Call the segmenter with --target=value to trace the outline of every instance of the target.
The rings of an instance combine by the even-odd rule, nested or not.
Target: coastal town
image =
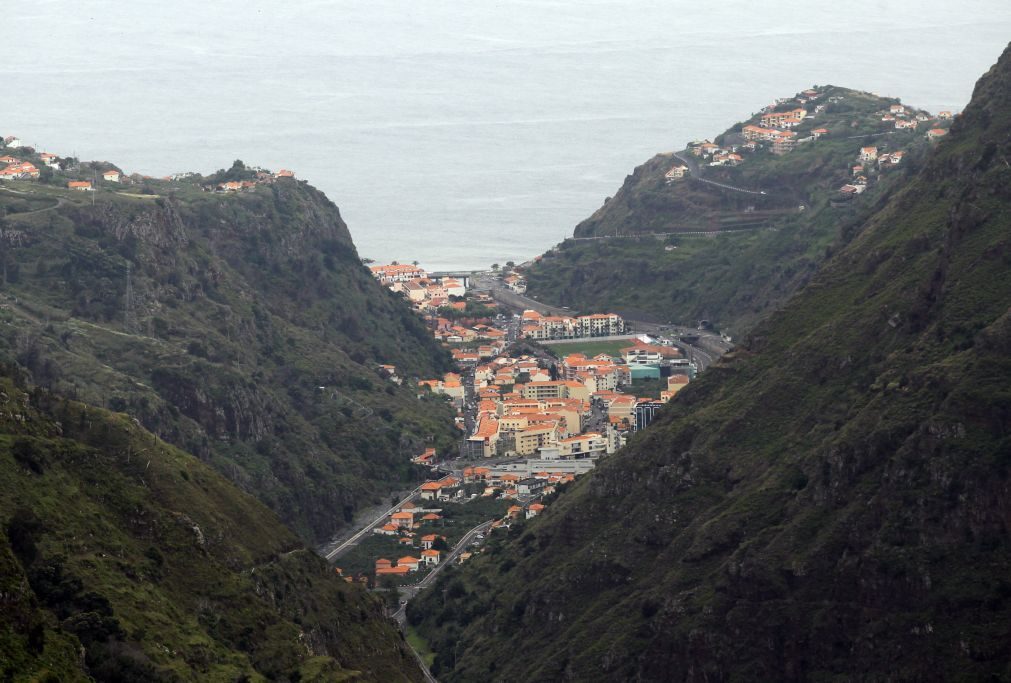
[[[631,435],[649,425],[658,411],[694,378],[699,369],[669,338],[630,333],[623,317],[614,313],[551,315],[532,309],[508,309],[487,290],[473,286],[471,273],[427,273],[420,265],[396,263],[369,266],[376,280],[410,303],[438,341],[449,350],[457,368],[438,377],[417,380],[418,400],[445,400],[455,411],[460,437],[458,452],[444,455],[429,447],[411,457],[414,464],[429,468],[432,477],[333,553],[344,579],[372,586],[418,586],[448,562],[463,563],[480,550],[486,536],[543,514],[559,491],[621,447]],[[522,265],[493,269],[492,276],[501,288],[520,295],[525,291]],[[394,365],[380,365],[376,372],[388,381],[400,384],[405,381]],[[465,549],[459,545],[474,525],[481,530]]]

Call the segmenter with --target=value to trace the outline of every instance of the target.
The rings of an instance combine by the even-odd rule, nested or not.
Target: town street
[[[489,520],[473,528],[460,540],[449,554],[423,579],[419,583],[400,587],[401,595],[401,605],[392,615],[402,627],[406,621],[406,605],[421,590],[430,586],[438,575],[445,567],[450,565],[468,548],[478,535],[487,532],[494,520]]]
[[[362,538],[376,527],[382,524],[384,520],[395,512],[402,506],[414,498],[420,491],[420,485],[401,500],[378,516],[357,532],[353,536],[325,554],[324,556],[327,561],[333,561],[341,556],[351,548],[357,545]]]

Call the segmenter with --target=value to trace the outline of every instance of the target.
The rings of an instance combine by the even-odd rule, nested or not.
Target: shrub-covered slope
[[[738,334],[779,305],[810,278],[838,242],[840,225],[859,223],[895,188],[904,184],[919,168],[928,145],[924,137],[925,122],[915,130],[896,130],[893,123],[881,121],[882,113],[898,101],[829,85],[816,100],[801,105],[796,99],[783,103],[780,108],[805,107],[811,114],[797,130],[799,137],[808,137],[813,129],[830,131],[782,156],[772,155],[769,144],[754,152],[741,151],[742,160],[739,166],[713,166],[689,152],[660,154],[633,171],[613,198],[576,227],[574,237],[546,254],[528,269],[528,291],[544,301],[581,310],[616,310],[632,318],[687,323],[705,319]],[[876,146],[881,153],[903,151],[905,156],[898,166],[867,164],[868,191],[843,203],[837,189],[854,179],[852,169],[863,146]],[[745,123],[759,124],[758,116],[730,128],[715,140],[726,147],[744,142],[740,132]],[[668,183],[664,173],[683,159],[693,164],[691,175]]]
[[[395,364],[402,377],[428,376],[447,367],[449,360],[406,305],[376,283],[358,257],[337,207],[306,183],[287,178],[228,195],[200,191],[203,178],[180,181],[141,181],[126,187],[105,183],[92,196],[44,183],[9,183],[0,189],[0,208],[9,210],[0,227],[0,257],[3,263],[0,354],[30,370],[35,382],[84,401],[130,414],[159,436],[206,461],[267,504],[307,539],[320,540],[338,529],[356,508],[414,479],[408,457],[430,444],[445,450],[453,445],[452,416],[441,402],[418,402],[408,382],[401,388],[377,375],[377,363]],[[239,164],[220,177],[253,176]]]
[[[274,680],[418,680],[421,672],[379,603],[361,589],[344,583],[266,508],[199,461],[158,440],[128,417],[57,398],[42,390],[28,391],[5,376],[0,382],[0,670],[3,680],[197,681]]]
[[[978,83],[971,103],[913,181],[881,208],[786,306],[759,326],[737,351],[678,395],[655,424],[556,501],[544,515],[510,532],[510,538],[455,572],[447,573],[409,615],[439,654],[434,670],[441,680],[976,680],[1011,676],[1011,491],[1011,86],[1011,49]]]

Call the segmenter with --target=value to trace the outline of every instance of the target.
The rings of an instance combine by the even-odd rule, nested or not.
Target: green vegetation
[[[420,655],[427,666],[430,667],[434,664],[435,654],[430,648],[426,640],[412,627],[408,625],[406,629],[406,639],[410,646]]]
[[[0,563],[5,607],[0,612],[0,675],[6,680],[189,681],[282,680],[416,680],[421,676],[395,629],[383,618],[381,605],[367,593],[342,581],[266,508],[201,462],[162,442],[126,417],[57,398],[45,390],[30,390],[5,376],[0,382],[4,410],[0,414]]]
[[[661,391],[667,391],[667,378],[659,379],[637,379],[632,382],[631,386],[626,392],[634,395],[640,398],[654,398],[659,399]]]
[[[596,341],[591,338],[584,341],[567,342],[563,343],[539,342],[546,348],[561,357],[576,353],[581,353],[591,358],[600,354],[604,354],[614,357],[620,357],[621,349],[632,346],[632,340],[621,340]]]
[[[128,414],[160,437],[195,455],[262,500],[309,542],[321,541],[350,520],[355,510],[420,477],[408,459],[429,445],[446,454],[456,448],[451,409],[442,401],[417,401],[412,379],[443,373],[451,361],[408,307],[374,280],[360,261],[336,206],[307,184],[288,179],[225,196],[200,190],[215,178],[176,182],[144,181],[160,195],[157,199],[132,197],[107,189],[87,195],[39,183],[13,183],[0,188],[0,210],[10,211],[0,224],[0,355],[28,370],[36,384],[89,403]],[[391,384],[376,372],[378,363],[395,364],[405,385]],[[43,203],[54,209],[28,215],[15,214]],[[253,174],[239,163],[221,176]],[[12,190],[30,193],[32,205]]]
[[[736,351],[682,391],[649,428],[556,499],[546,513],[444,577],[408,609],[408,618],[437,653],[432,672],[442,681],[649,680],[978,680],[1007,678],[1011,655],[1011,539],[1007,532],[1011,470],[1011,278],[1011,47],[977,86],[971,103],[917,175],[861,224],[842,231],[838,249],[798,293],[753,330]]]
[[[784,156],[775,156],[765,149],[745,154],[743,163],[735,167],[705,167],[704,178],[732,186],[766,190],[765,196],[727,190],[690,178],[668,184],[663,175],[678,160],[671,155],[659,155],[634,170],[617,194],[575,229],[575,237],[611,237],[593,240],[568,240],[542,257],[526,272],[529,293],[551,303],[581,310],[613,310],[633,319],[692,324],[703,318],[738,335],[784,302],[811,277],[843,240],[843,234],[862,222],[897,188],[916,173],[929,146],[921,131],[894,131],[875,114],[895,101],[843,88],[831,87],[807,109],[823,103],[827,108],[797,129],[803,137],[813,128],[828,128],[830,135],[804,144]],[[838,188],[852,179],[851,169],[862,146],[875,145],[883,152],[903,150],[906,156],[897,168],[867,170],[872,182],[867,192],[841,206],[832,206]],[[739,139],[739,123],[715,140]],[[701,231],[709,235],[686,234]]]

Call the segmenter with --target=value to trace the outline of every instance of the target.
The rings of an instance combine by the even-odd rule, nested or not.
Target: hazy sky
[[[632,167],[658,152],[682,147],[690,139],[713,136],[775,98],[814,84],[832,83],[892,95],[929,110],[962,108],[976,79],[994,62],[1011,37],[1011,2],[837,2],[725,2],[572,0],[397,3],[389,1],[246,2],[59,2],[8,0],[4,5],[5,35],[16,40],[0,63],[4,92],[0,130],[55,153],[114,161],[126,170],[158,175],[184,170],[213,171],[236,159],[273,168],[290,167],[339,203],[363,255],[419,261],[430,267],[484,266],[493,261],[528,258],[558,241],[614,191]]]

